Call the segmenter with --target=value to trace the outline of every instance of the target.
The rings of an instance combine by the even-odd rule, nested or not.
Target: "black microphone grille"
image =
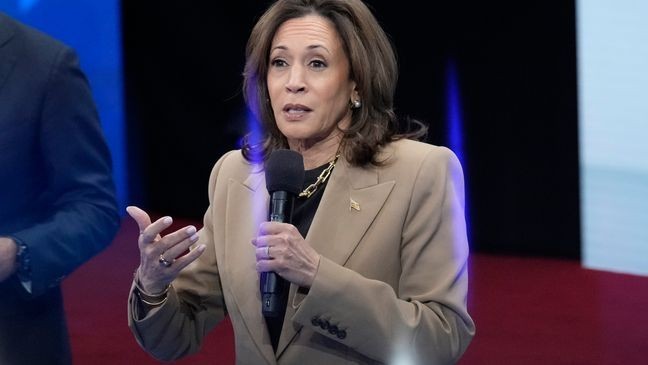
[[[302,155],[295,151],[284,149],[280,149],[272,152],[265,164],[265,170],[266,186],[269,193],[280,191],[286,191],[290,193],[297,194],[302,191],[304,180],[304,168]]]

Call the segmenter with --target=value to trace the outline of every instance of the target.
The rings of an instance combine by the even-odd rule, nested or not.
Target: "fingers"
[[[138,242],[140,250],[140,265],[138,269],[139,279],[144,287],[162,287],[173,281],[178,275],[180,271],[200,257],[207,247],[202,244],[189,249],[200,239],[195,226],[187,226],[162,237],[161,233],[172,225],[173,219],[168,216],[163,217],[152,223],[149,215],[143,210],[135,206],[129,206],[125,210],[137,224],[140,231]]]
[[[145,228],[149,226],[151,222],[149,215],[143,210],[138,207],[134,206],[128,206],[126,209],[127,213],[135,220],[139,228],[139,232],[143,232]]]
[[[139,243],[144,244],[152,243],[159,239],[160,239],[160,233],[171,225],[173,221],[171,217],[166,216],[159,219],[156,222],[152,223],[149,215],[143,210],[135,206],[130,206],[126,208],[127,213],[136,221],[140,232]]]
[[[161,232],[168,228],[173,222],[172,218],[168,216],[165,216],[148,225],[145,229],[141,231],[140,238],[141,243],[147,244],[148,243],[153,243],[161,238]]]
[[[286,247],[292,243],[303,241],[303,238],[296,227],[290,224],[275,222],[265,222],[260,225],[258,236],[252,240],[252,244],[257,247],[272,246]]]
[[[164,256],[159,256],[155,261],[147,264],[141,264],[138,270],[138,276],[141,284],[144,289],[151,293],[161,292],[163,288],[177,278],[180,271],[200,257],[207,247],[203,243],[190,250],[187,254],[176,259],[172,259],[168,260],[168,265],[158,259]]]
[[[275,258],[280,257],[280,252],[281,248],[277,245],[281,243],[277,241],[275,236],[261,236],[253,239],[251,243],[255,246],[256,270],[259,272],[275,271],[274,267],[270,267],[275,263]]]
[[[287,223],[273,222],[264,222],[260,224],[259,229],[258,236],[270,235],[274,235],[286,232],[287,233],[295,233],[299,234],[296,228],[292,225]]]
[[[261,240],[256,243],[259,243],[255,251],[256,261],[256,270],[259,272],[265,272],[274,271],[280,273],[284,268],[280,265],[283,261],[282,255],[284,250],[279,247],[270,245],[265,240]]]
[[[198,258],[206,250],[206,246],[201,244],[191,250],[185,255],[176,259],[172,266],[178,272],[190,264]]]
[[[273,259],[279,255],[280,251],[283,252],[284,243],[282,239],[275,236],[261,236],[253,239],[252,244],[256,247],[255,252],[257,261],[262,260],[266,260]]]
[[[257,261],[256,266],[256,271],[260,273],[265,272],[274,272],[281,275],[284,273],[285,268],[282,267],[275,262],[277,261],[271,260],[260,260],[262,261]]]
[[[262,248],[270,245],[270,241],[274,238],[271,236],[258,236],[260,237],[253,238],[251,242],[254,246],[258,248]]]
[[[281,256],[283,252],[283,249],[279,247],[264,244],[259,246],[255,249],[255,255],[257,261],[264,260],[274,260],[277,256]]]
[[[280,247],[282,252],[284,251],[286,247],[304,240],[303,238],[295,226],[286,223],[272,222],[265,222],[260,225],[258,236],[252,239],[251,243],[258,248],[262,248],[267,246],[276,247]]]
[[[173,260],[189,249],[189,247],[198,241],[199,236],[196,232],[196,228],[191,225],[166,236],[157,244],[162,253],[167,260]]]
[[[140,279],[143,285],[154,285],[159,289],[176,279],[180,271],[200,257],[207,247],[203,243],[192,248],[190,247],[199,240],[199,235],[195,233],[177,243],[165,252],[160,250],[162,240],[146,246],[142,251],[142,260],[138,269]],[[176,234],[186,235],[188,226],[186,228],[173,233]]]
[[[148,260],[155,261],[163,254],[166,260],[171,261],[189,249],[191,245],[198,241],[199,237],[194,226],[187,226],[162,237],[158,236],[154,241],[150,241],[140,244],[140,250],[142,255],[148,257]],[[154,233],[161,228],[155,226],[160,222],[164,228],[164,222],[161,220],[155,222],[150,226],[145,231],[141,236],[141,242],[151,237],[148,235]]]
[[[255,246],[256,268],[257,272],[275,272],[290,282],[307,288],[312,285],[320,260],[320,255],[309,245],[305,241],[296,227],[290,224],[275,222],[264,222],[259,227],[259,235],[250,242]]]

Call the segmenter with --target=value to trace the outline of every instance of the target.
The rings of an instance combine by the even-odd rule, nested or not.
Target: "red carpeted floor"
[[[648,364],[648,278],[582,269],[578,262],[549,259],[505,257],[479,254],[471,257],[469,309],[477,325],[477,334],[459,365],[486,364],[588,364]],[[73,274],[64,283],[65,303],[75,364],[160,364],[138,347],[127,327],[126,314],[126,301],[133,271],[137,266],[139,260],[136,240],[138,228],[127,218],[112,245]],[[210,333],[200,353],[177,362],[175,364],[234,364],[234,347],[231,324],[226,320]],[[185,221],[177,221],[175,227],[189,223]]]

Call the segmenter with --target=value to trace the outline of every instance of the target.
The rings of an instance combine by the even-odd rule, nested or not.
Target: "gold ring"
[[[267,259],[272,259],[271,255],[270,257],[270,251],[269,253],[270,247],[271,246],[266,246],[266,255]]]
[[[170,267],[173,263],[172,261],[169,261],[162,256],[164,255],[161,254],[158,261],[159,261],[159,263],[166,267]]]

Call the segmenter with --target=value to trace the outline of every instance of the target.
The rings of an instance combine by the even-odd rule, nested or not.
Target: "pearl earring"
[[[361,101],[359,100],[355,100],[353,101],[352,102],[352,109],[359,109],[362,105]]]

